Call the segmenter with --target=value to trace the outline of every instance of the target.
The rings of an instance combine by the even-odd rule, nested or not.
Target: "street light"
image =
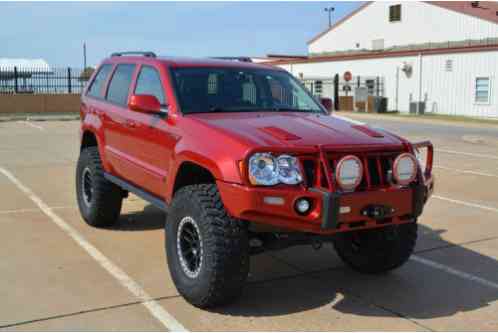
[[[333,7],[328,7],[324,8],[324,11],[329,13],[328,14],[329,28],[330,28],[332,24],[331,25],[331,20],[332,12],[336,9]]]

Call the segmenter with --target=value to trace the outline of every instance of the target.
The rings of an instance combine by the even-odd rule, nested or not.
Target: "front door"
[[[130,127],[128,129],[130,132],[130,151],[132,159],[140,169],[139,180],[136,182],[146,191],[160,197],[164,195],[166,189],[167,175],[169,169],[169,165],[175,144],[177,140],[173,133],[173,125],[167,120],[168,104],[166,92],[164,88],[167,83],[161,79],[164,75],[160,75],[162,68],[151,65],[141,65],[134,84],[133,94],[138,95],[151,95],[156,97],[161,104],[163,114],[156,115],[128,110]]]

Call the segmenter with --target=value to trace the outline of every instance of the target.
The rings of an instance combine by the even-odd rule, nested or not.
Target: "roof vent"
[[[472,1],[471,3],[471,7],[476,8],[480,7],[479,6],[479,1]]]

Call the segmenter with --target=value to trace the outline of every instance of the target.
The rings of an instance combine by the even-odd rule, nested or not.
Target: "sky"
[[[202,57],[209,56],[263,56],[269,53],[302,55],[307,53],[307,41],[328,27],[328,14],[324,11],[324,7],[335,7],[332,17],[334,22],[360,6],[360,2],[154,2],[113,2],[30,3],[22,2],[0,2],[1,23],[0,34],[0,58],[43,58],[52,66],[83,67],[83,41],[87,46],[87,64],[94,65],[113,52],[127,50],[149,50],[161,55]]]

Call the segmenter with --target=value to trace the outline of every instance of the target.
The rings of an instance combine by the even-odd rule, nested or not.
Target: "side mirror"
[[[328,113],[332,113],[333,107],[333,102],[331,98],[329,98],[323,97],[325,98],[320,98],[320,101],[323,106],[330,112]]]
[[[139,112],[148,113],[152,113],[156,114],[161,112],[161,105],[159,101],[155,96],[151,95],[147,95],[132,95],[129,100],[128,106],[131,110]]]

